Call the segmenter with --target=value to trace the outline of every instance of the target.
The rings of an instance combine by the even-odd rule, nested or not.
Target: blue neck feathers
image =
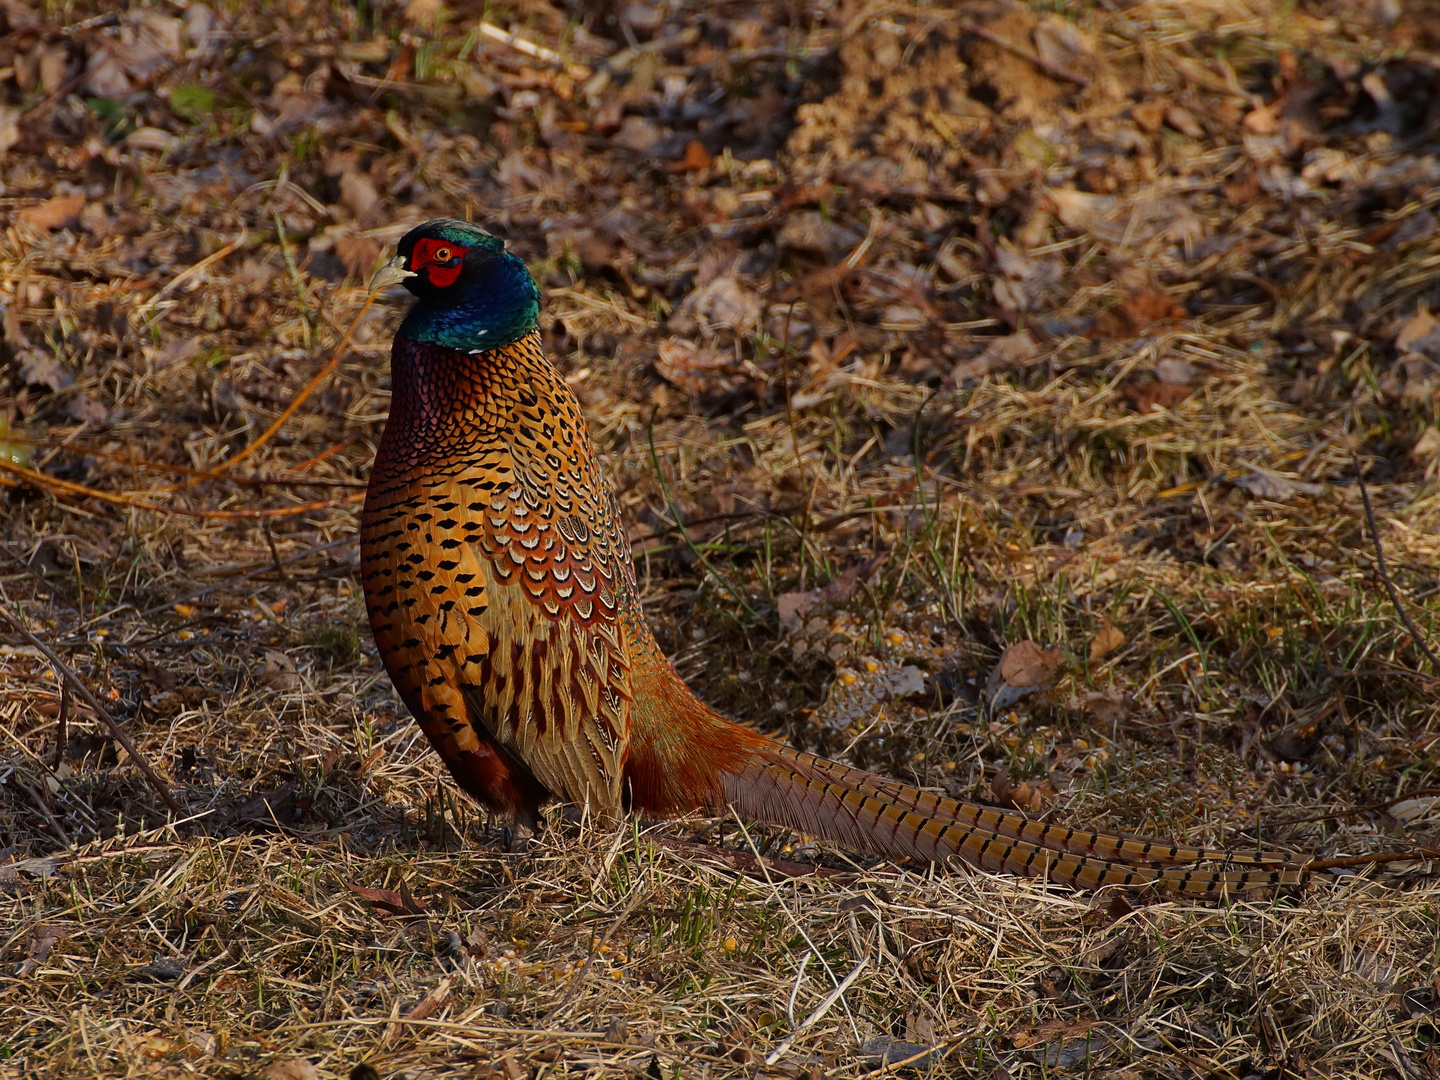
[[[409,341],[429,343],[464,352],[488,350],[506,346],[524,337],[536,327],[540,300],[539,290],[522,259],[502,249],[497,256],[467,268],[454,297],[421,297],[407,315],[396,336]]]

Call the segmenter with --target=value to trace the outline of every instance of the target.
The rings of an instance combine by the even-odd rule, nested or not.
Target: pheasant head
[[[469,353],[505,347],[523,338],[535,329],[541,295],[523,260],[505,249],[504,241],[476,225],[452,219],[436,219],[414,228],[400,241],[396,260],[404,271],[403,284],[418,300],[396,333],[399,340],[427,344]]]

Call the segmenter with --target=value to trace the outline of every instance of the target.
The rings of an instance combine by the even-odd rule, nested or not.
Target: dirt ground
[[[1182,1078],[1440,1078],[1440,715],[1437,668],[1402,622],[1440,649],[1440,221],[1440,8],[1401,0],[1101,0],[1091,3],[682,0],[122,3],[0,0],[0,602],[95,695],[86,701],[34,640],[0,620],[0,1077],[345,1077],[362,1061],[386,1078],[879,1076]],[[356,577],[355,515],[388,404],[388,346],[405,294],[366,298],[369,275],[405,230],[437,215],[482,221],[527,260],[543,290],[546,347],[582,400],[629,521],[648,616],[683,676],[710,703],[789,741],[928,787],[1068,822],[1352,860],[1285,894],[1193,903],[1163,895],[1093,896],[1014,879],[883,863],[741,821],[636,822],[615,834],[556,818],[529,854],[505,854],[495,824],[456,793],[392,692],[367,635]],[[1357,475],[1366,478],[1398,610],[1367,534]]]

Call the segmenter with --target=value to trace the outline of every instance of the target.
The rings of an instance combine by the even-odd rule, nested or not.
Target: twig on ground
[[[304,472],[358,441],[361,435],[358,431],[352,433],[323,451],[302,462],[282,470],[280,476],[285,477],[291,476]],[[336,486],[353,486],[364,488],[366,484],[359,482],[331,481],[307,481],[303,483],[324,483]],[[264,481],[268,483],[279,481]]]
[[[68,680],[61,678],[60,683],[60,698],[57,722],[56,742],[54,768],[58,770],[63,760],[67,744],[67,723],[70,704],[70,684]]]
[[[742,837],[746,845],[756,857],[760,869],[777,905],[810,950],[820,962],[825,973],[837,990],[841,989],[842,985],[837,979],[829,964],[797,916],[786,903],[774,881],[770,877],[764,859],[739,814],[730,806],[730,813],[740,829]],[[860,1041],[859,1030],[847,1006],[844,1006],[855,1040]]]
[[[55,494],[61,492],[97,499],[112,504],[164,514],[224,520],[247,519],[259,519],[293,516],[341,504],[354,504],[363,500],[363,493],[357,492],[339,500],[325,499],[288,506],[254,509],[202,509],[163,505],[121,493],[108,492],[51,476],[0,457],[0,469],[27,480]],[[201,474],[194,482],[207,478],[210,474]]]
[[[163,610],[171,609],[176,605],[191,602],[277,569],[274,564],[265,564],[253,570],[204,588],[137,613],[136,618],[142,619]],[[356,543],[358,538],[351,533],[323,544],[314,546],[279,561],[279,567],[288,566],[311,556],[343,545]]]
[[[132,317],[135,324],[143,324],[145,318],[158,302],[165,298],[181,284],[224,259],[244,245],[248,237],[248,231],[243,226],[237,238],[206,257],[187,267],[174,277],[152,297],[138,307]],[[142,327],[142,332],[150,328]]]
[[[1275,828],[1337,820],[1341,818],[1359,816],[1377,811],[1388,812],[1389,808],[1399,803],[1415,799],[1440,796],[1440,788],[1428,787],[1411,791],[1386,800],[1371,803],[1345,810],[1339,810],[1307,817],[1298,817],[1269,821],[1257,822],[1258,827]]]
[[[355,331],[373,304],[377,295],[373,290],[368,292],[365,300],[336,345],[330,358],[301,389],[290,403],[272,423],[269,427],[244,448],[204,473],[196,480],[221,476],[260,449],[278,433],[316,388],[333,373],[345,355]]]
[[[894,1061],[883,1060],[879,1068],[867,1073],[862,1074],[861,1080],[893,1074],[898,1070],[907,1066],[920,1067],[916,1063],[929,1059],[931,1055],[943,1049],[945,1043],[938,1043],[931,1046],[927,1046],[902,1059]],[[937,1056],[936,1060],[942,1059],[949,1053],[948,1048]]]
[[[961,23],[960,30],[980,38],[1025,60],[1047,74],[1059,79],[1084,87],[1089,85],[1090,81],[1088,77],[1062,65],[1047,60],[1031,49],[1010,41],[976,23]]]
[[[870,954],[866,953],[832,991],[825,996],[817,1006],[795,1029],[791,1034],[763,1059],[766,1066],[773,1066],[791,1047],[796,1037],[821,1020],[867,967],[870,960]]]
[[[68,848],[72,846],[68,834],[38,792],[28,784],[18,778],[14,777],[16,783],[28,796],[47,821],[62,844]]]
[[[482,21],[479,25],[480,34],[510,47],[541,62],[562,68],[574,79],[587,79],[594,73],[587,65],[567,62],[564,56],[556,51],[529,41],[502,28],[488,21]]]
[[[359,481],[295,479],[296,475],[357,440],[358,436],[352,435],[311,459],[283,470],[279,477],[244,477],[228,476],[223,478],[226,482],[245,487],[325,487],[363,489],[366,485]],[[140,460],[100,450],[82,444],[66,443],[53,449],[126,465],[132,469],[166,473],[181,476],[206,476],[206,471],[172,463]],[[168,491],[181,490],[183,484],[164,489]],[[50,449],[42,443],[37,448]]]
[[[282,582],[289,583],[290,577],[285,570],[278,554],[273,535],[268,522],[264,522],[261,527],[272,557],[272,566]]]
[[[455,976],[444,976],[423,998],[404,1014],[402,1019],[414,1021],[426,1019],[445,1003],[449,997],[455,980]],[[379,1040],[381,1045],[386,1045],[396,1040],[404,1029],[398,1019],[386,1031]]]
[[[810,961],[814,956],[813,952],[807,951],[797,967],[796,976],[787,1001],[787,1017],[793,1029],[797,1022],[793,1013],[800,988],[803,983],[804,975]]]
[[[1418,628],[1402,604],[1401,599],[1389,573],[1367,487],[1361,474],[1358,457],[1355,461],[1356,478],[1377,561],[1377,571],[1393,605],[1416,645],[1426,657],[1436,671],[1440,673],[1440,660],[1425,641]]]
[[[540,1028],[548,1028],[553,1021],[572,1001],[585,981],[587,975],[592,966],[594,958],[600,946],[607,944],[634,911],[643,897],[649,894],[647,890],[642,890],[638,881],[631,897],[619,916],[609,926],[599,942],[595,943],[585,961],[577,973],[561,999],[540,1021]]]
[[[850,872],[816,864],[780,860],[746,851],[727,849],[711,844],[661,837],[656,837],[654,841],[657,845],[684,855],[707,854],[724,860],[743,873],[765,876],[763,868],[774,871],[788,878],[841,876]]]
[[[21,619],[10,610],[7,604],[0,604],[0,615],[34,646],[44,654],[63,678],[71,683],[78,694],[96,713],[135,763],[168,807],[178,816],[185,813],[166,785],[97,698],[55,651],[27,628]]]

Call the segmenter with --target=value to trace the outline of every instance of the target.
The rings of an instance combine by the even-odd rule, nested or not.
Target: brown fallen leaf
[[[1098,236],[1104,237],[1123,233],[1111,219],[1117,209],[1118,201],[1115,196],[1093,192],[1081,191],[1074,188],[1059,188],[1046,190],[1049,201],[1054,204],[1054,212],[1063,224],[1074,229],[1091,232]]]
[[[1197,374],[1195,367],[1187,361],[1176,357],[1167,357],[1158,361],[1155,366],[1155,374],[1161,382],[1187,385],[1195,382]]]
[[[348,887],[378,911],[399,916],[418,916],[427,914],[427,909],[412,896],[407,884],[402,881],[399,892],[383,889],[371,889],[347,883]]]
[[[1040,813],[1055,803],[1060,793],[1048,779],[1035,782],[1023,781],[1017,785],[1011,783],[1007,767],[1001,770],[991,783],[991,789],[996,802],[1003,806],[1008,806],[1026,813]]]
[[[1160,409],[1169,409],[1189,395],[1194,389],[1192,385],[1152,380],[1144,380],[1126,384],[1121,391],[1132,403],[1138,413],[1144,414]]]
[[[1134,906],[1120,893],[1115,892],[1097,894],[1088,901],[1089,912],[1082,916],[1082,926],[1100,928],[1108,927],[1135,910]],[[1114,1080],[1140,1080],[1138,1073],[1122,1073],[1114,1075]],[[1098,949],[1106,948],[1103,943]]]
[[[685,339],[673,338],[658,343],[655,370],[662,378],[688,393],[697,396],[707,392],[725,391],[724,378],[730,365],[730,356],[717,349],[703,347]]]
[[[856,563],[819,589],[781,593],[776,599],[777,614],[788,638],[811,629],[812,609],[817,607],[828,608],[841,606],[852,598],[861,580],[868,580],[888,559],[889,552],[881,552],[870,558]],[[824,626],[829,624],[822,618],[817,618],[816,626]]]
[[[854,229],[845,226],[818,212],[805,212],[791,215],[776,235],[776,245],[784,249],[819,254],[832,261],[839,260],[847,253],[854,250],[863,241],[863,234]]]
[[[22,875],[35,878],[52,878],[59,872],[59,863],[52,857],[25,859],[11,863],[0,858],[0,882],[12,882],[18,880]]]
[[[1440,807],[1440,797],[1433,796],[1405,799],[1390,805],[1387,811],[1390,816],[1403,825],[1413,828],[1422,825],[1432,825]]]
[[[43,386],[53,391],[60,391],[70,386],[74,380],[74,376],[53,354],[34,349],[22,348],[17,354],[21,377],[25,384]]]
[[[293,819],[296,792],[293,782],[286,781],[274,790],[258,794],[246,801],[234,811],[234,820],[241,822],[255,821],[265,823],[279,822],[284,823]]]
[[[380,196],[373,182],[364,174],[354,169],[347,169],[339,178],[339,202],[358,222],[367,220],[380,201]]]
[[[819,590],[782,592],[776,599],[776,609],[782,628],[790,632],[797,632],[805,626],[804,616],[819,597]]]
[[[1318,748],[1321,740],[1325,733],[1324,720],[1328,718],[1329,709],[1318,715],[1295,721],[1272,735],[1265,741],[1265,747],[1281,760],[1289,762],[1304,761],[1311,757]]]
[[[916,1002],[905,1015],[905,1039],[910,1042],[929,1046],[934,1044],[938,1041],[934,1021],[930,1015]]]
[[[1242,122],[1243,128],[1250,133],[1258,135],[1274,135],[1279,129],[1279,101],[1268,105],[1263,105],[1254,109],[1245,116]]]
[[[409,0],[404,6],[403,15],[406,22],[418,26],[432,26],[440,14],[442,7],[440,0]]]
[[[1234,207],[1243,207],[1253,204],[1261,189],[1258,176],[1254,170],[1250,169],[1241,173],[1238,179],[1222,185],[1221,190],[1228,204]]]
[[[740,333],[748,330],[758,323],[763,309],[760,295],[730,275],[715,279],[689,293],[671,317],[668,324],[671,330],[683,334],[699,329],[709,334],[722,329]]]
[[[1198,139],[1204,137],[1204,130],[1196,117],[1186,108],[1176,105],[1170,105],[1165,112],[1165,120],[1170,127],[1189,138]]]
[[[1121,647],[1126,642],[1126,636],[1122,631],[1107,621],[1099,629],[1091,639],[1089,647],[1089,656],[1091,660],[1098,660],[1108,655]]]
[[[407,1020],[424,1020],[441,1008],[450,996],[454,980],[454,976],[445,976],[432,988],[410,1009],[404,1015]],[[393,1023],[389,1026],[385,1039],[392,1040],[404,1030],[404,1024]]]
[[[1147,133],[1153,133],[1159,130],[1164,121],[1166,112],[1171,105],[1165,98],[1156,98],[1136,104],[1131,110],[1131,115],[1137,126]]]
[[[319,1080],[319,1075],[313,1063],[304,1058],[285,1058],[273,1062],[259,1074],[261,1080]]]
[[[1184,320],[1189,316],[1184,306],[1170,296],[1151,292],[1141,292],[1126,297],[1119,303],[1103,312],[1096,320],[1095,328],[1089,336],[1097,338],[1131,338],[1148,332],[1157,324]]]
[[[108,409],[90,393],[82,391],[73,396],[66,407],[72,418],[83,423],[102,423],[109,417]]]
[[[366,281],[378,264],[381,253],[380,245],[374,239],[364,236],[346,235],[335,239],[334,252],[346,269],[347,276]]]
[[[178,684],[178,676],[172,668],[162,663],[156,663],[137,656],[135,660],[135,666],[148,688],[156,693],[174,690]]]
[[[987,679],[986,694],[993,710],[1006,708],[1026,695],[1050,685],[1063,663],[1063,651],[1057,646],[1046,650],[1029,640],[1022,640],[1007,648]]]
[[[646,118],[631,115],[624,118],[613,140],[617,146],[642,154],[651,152],[666,134],[666,129],[662,128]]]
[[[64,930],[59,926],[43,924],[34,928],[30,953],[27,959],[20,964],[16,972],[17,977],[23,979],[31,977],[47,959],[54,945],[64,937]]]
[[[547,247],[553,255],[563,256],[568,254],[578,257],[583,267],[591,271],[608,267],[618,268],[628,262],[628,253],[615,236],[586,226],[565,230],[563,234],[554,233],[547,236]]]
[[[1012,370],[1022,370],[1034,364],[1040,358],[1039,350],[1034,340],[1026,330],[1015,334],[1003,336],[992,340],[978,357],[956,364],[947,377],[946,385],[957,386],[968,380],[980,378],[988,374]]]
[[[1028,639],[1016,643],[1005,650],[1000,659],[998,669],[1007,684],[1020,688],[1035,688],[1049,683],[1058,671],[1064,656],[1059,647],[1044,649]]]
[[[187,965],[185,957],[165,956],[156,956],[148,963],[136,969],[132,975],[137,979],[158,982],[174,982],[180,979],[185,973]]]
[[[263,685],[278,692],[286,692],[300,689],[302,685],[296,663],[293,658],[277,650],[267,650],[264,655],[264,666],[258,677],[258,681]]]
[[[1402,324],[1396,336],[1395,345],[1397,353],[1404,354],[1412,351],[1416,343],[1426,338],[1437,329],[1440,324],[1425,306],[1421,306],[1417,312]]]
[[[0,106],[0,157],[20,141],[21,135],[19,128],[19,121],[23,114],[19,108],[8,106]]]
[[[447,976],[428,992],[406,1015],[409,1019],[423,1019],[431,1015],[448,999],[453,982],[453,977]]]
[[[1128,699],[1117,698],[1102,693],[1094,692],[1085,696],[1082,701],[1082,706],[1098,726],[1114,727],[1128,720],[1135,710],[1134,702]]]
[[[686,143],[684,156],[680,161],[671,163],[666,167],[669,172],[681,173],[702,171],[710,167],[714,162],[714,158],[699,140],[691,139]]]
[[[55,196],[23,211],[18,216],[20,222],[44,233],[48,233],[69,225],[77,224],[85,205],[84,195],[74,194]]]
[[[1082,956],[1085,963],[1091,966],[1100,966],[1104,962],[1114,957],[1118,959],[1123,958],[1124,950],[1132,939],[1132,935],[1126,931],[1109,936],[1082,952]]]
[[[1410,455],[1413,460],[1424,462],[1440,455],[1440,430],[1433,426],[1428,426],[1410,449]]]

